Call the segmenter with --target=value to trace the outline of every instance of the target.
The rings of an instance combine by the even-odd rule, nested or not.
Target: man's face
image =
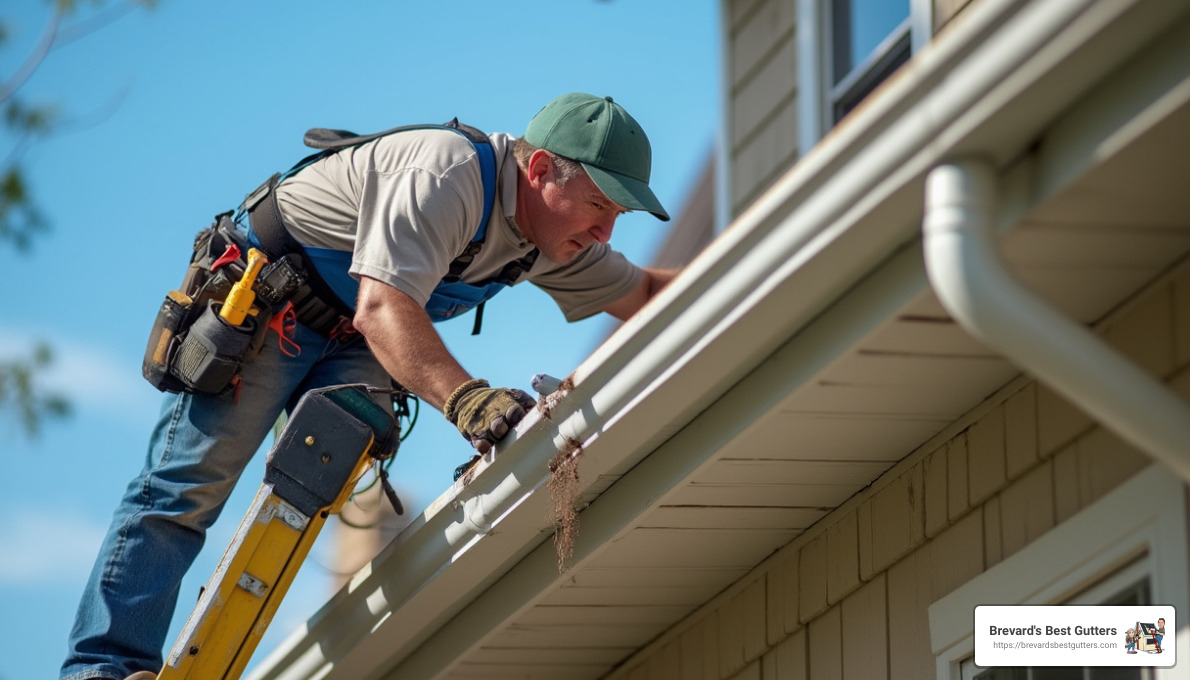
[[[539,208],[525,227],[526,236],[550,260],[560,263],[567,263],[596,242],[606,243],[611,237],[615,221],[626,210],[606,197],[585,173],[572,177],[563,185],[558,185],[552,163],[548,171],[538,176]]]

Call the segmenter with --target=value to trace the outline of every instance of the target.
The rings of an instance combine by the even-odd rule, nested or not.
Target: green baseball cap
[[[582,93],[569,93],[556,98],[544,107],[529,123],[524,136],[525,142],[580,163],[598,188],[611,200],[628,209],[647,211],[666,222],[670,217],[648,185],[651,168],[651,146],[643,130],[624,108],[609,98]]]

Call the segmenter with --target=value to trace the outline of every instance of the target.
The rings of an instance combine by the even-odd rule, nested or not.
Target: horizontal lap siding
[[[728,100],[728,122],[731,164],[731,207],[735,215],[797,159],[796,77],[795,0],[737,0],[728,4],[731,23],[728,54],[729,91]]]

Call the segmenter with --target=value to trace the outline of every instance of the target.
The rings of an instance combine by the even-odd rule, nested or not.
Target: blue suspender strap
[[[310,258],[310,253],[288,233],[275,203],[274,188],[278,182],[312,163],[340,150],[387,135],[408,130],[441,128],[452,129],[465,137],[475,148],[480,167],[484,196],[482,215],[474,236],[463,254],[453,261],[443,283],[455,282],[480,250],[493,209],[498,182],[495,153],[488,137],[483,132],[454,120],[442,125],[416,125],[404,126],[371,135],[358,136],[344,130],[315,129],[308,131],[305,140],[307,145],[321,150],[304,158],[284,173],[279,173],[252,193],[241,206],[240,210],[251,214],[252,229],[266,251],[275,257],[288,253],[297,253],[302,257],[309,283],[315,290],[309,296],[311,303],[319,302],[320,313],[350,317],[353,306],[343,301],[355,297],[351,288],[357,289],[358,283],[349,277],[332,277],[338,285],[345,279],[355,286],[328,285]],[[322,332],[323,319],[299,318],[305,324]],[[481,313],[477,312],[476,333]],[[331,263],[321,258],[323,266]],[[333,271],[339,265],[331,265]]]
[[[468,268],[476,255],[480,252],[486,233],[486,228],[494,206],[497,183],[495,154],[489,141],[485,138],[481,140],[460,131],[472,144],[476,151],[480,167],[484,196],[483,212],[472,239],[462,253],[451,262],[443,282],[452,283],[459,281],[463,272]]]
[[[344,301],[354,301],[358,295],[359,283],[348,274],[352,259],[352,252],[305,246],[304,251],[310,262],[338,297]],[[476,142],[475,146],[481,166],[481,176],[484,181],[484,205],[483,216],[476,235],[468,245],[468,251],[479,252],[487,223],[494,205],[494,198],[496,190],[496,172],[494,152],[489,144]],[[354,310],[356,305],[349,303],[350,308]],[[473,252],[467,261],[474,256]]]
[[[497,183],[496,178],[496,165],[494,152],[489,142],[473,142],[481,167],[481,177],[484,190],[484,202],[481,220],[475,236],[473,237],[472,242],[482,241],[486,233],[486,228],[491,216],[494,204]]]
[[[496,164],[493,150],[489,141],[477,142],[473,141],[481,165],[481,177],[484,190],[484,205],[480,224],[475,235],[472,240],[473,244],[481,243],[486,234],[486,228],[490,219],[493,208],[497,183],[496,178]],[[481,327],[485,300],[480,302],[477,308],[471,335],[478,335]]]

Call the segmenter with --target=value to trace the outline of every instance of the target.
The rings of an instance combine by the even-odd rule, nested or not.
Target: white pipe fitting
[[[923,226],[926,270],[932,287],[949,313],[971,334],[1043,382],[1114,432],[1176,472],[1183,480],[1190,481],[1190,406],[1176,393],[1114,349],[1088,329],[1043,302],[1014,279],[999,256],[995,241],[998,178],[995,169],[985,160],[968,159],[936,167],[927,177],[925,214]]]

